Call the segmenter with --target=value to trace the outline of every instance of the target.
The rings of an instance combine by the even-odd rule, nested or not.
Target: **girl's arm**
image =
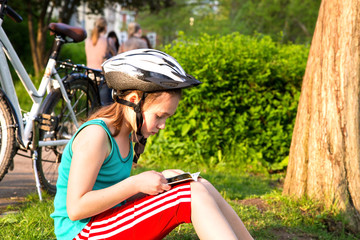
[[[72,221],[94,216],[112,207],[134,195],[140,192],[147,194],[155,195],[171,188],[166,184],[166,180],[162,174],[154,171],[145,172],[141,174],[130,177],[110,187],[104,189],[92,191],[94,184],[103,162],[109,154],[111,149],[108,136],[101,126],[94,125],[90,125],[78,133],[72,145],[73,155],[69,176],[67,195],[67,210],[69,217]]]

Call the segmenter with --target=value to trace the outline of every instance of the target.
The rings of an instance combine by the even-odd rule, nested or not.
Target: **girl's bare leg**
[[[236,235],[231,226],[222,212],[217,203],[211,194],[203,184],[199,182],[191,182],[191,217],[193,225],[200,239],[204,239],[208,240],[215,239],[238,239]]]
[[[229,224],[236,235],[238,239],[253,239],[241,220],[239,216],[237,214],[233,209],[221,195],[217,190],[211,183],[206,180],[202,178],[198,179],[206,188],[216,202],[219,208]]]

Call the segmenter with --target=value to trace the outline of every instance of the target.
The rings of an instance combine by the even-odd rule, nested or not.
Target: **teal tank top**
[[[133,153],[133,147],[131,142],[129,155],[124,160],[121,156],[117,143],[116,143],[104,121],[99,119],[94,119],[83,124],[74,135],[64,149],[60,165],[58,171],[59,174],[56,186],[57,190],[54,202],[54,207],[55,209],[51,216],[54,220],[56,239],[73,239],[86,225],[90,220],[90,218],[74,221],[70,220],[68,216],[66,207],[67,189],[68,179],[73,152],[71,147],[75,136],[85,127],[92,124],[99,125],[104,128],[108,135],[111,142],[111,151],[109,155],[105,160],[100,170],[93,188],[95,190],[106,188],[111,186],[129,177],[132,165]],[[116,206],[120,206],[124,203],[120,203]]]

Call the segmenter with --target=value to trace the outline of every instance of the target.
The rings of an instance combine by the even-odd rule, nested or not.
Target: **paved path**
[[[0,208],[3,208],[10,204],[21,202],[25,197],[31,193],[36,193],[36,186],[33,171],[31,158],[21,157],[23,156],[16,155],[14,159],[15,163],[14,171],[9,171],[5,176],[0,183]],[[30,155],[29,153],[25,155]]]

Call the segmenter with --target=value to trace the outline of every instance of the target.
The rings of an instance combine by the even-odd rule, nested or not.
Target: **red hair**
[[[126,111],[129,107],[125,105],[116,102],[110,105],[102,107],[95,112],[90,116],[88,120],[99,118],[107,118],[110,122],[111,125],[115,127],[115,132],[113,133],[113,137],[117,136],[120,132],[121,127],[124,123],[124,119],[127,114]],[[147,109],[150,104],[152,103],[164,93],[168,93],[172,95],[181,97],[181,89],[174,89],[176,90],[162,91],[158,92],[150,93],[146,96],[145,100],[142,104],[142,110]],[[122,93],[119,97],[123,99],[129,94],[133,92],[136,92],[140,98],[144,93],[138,90],[129,90]],[[127,119],[132,127],[132,131],[137,132],[136,119],[133,119]]]

